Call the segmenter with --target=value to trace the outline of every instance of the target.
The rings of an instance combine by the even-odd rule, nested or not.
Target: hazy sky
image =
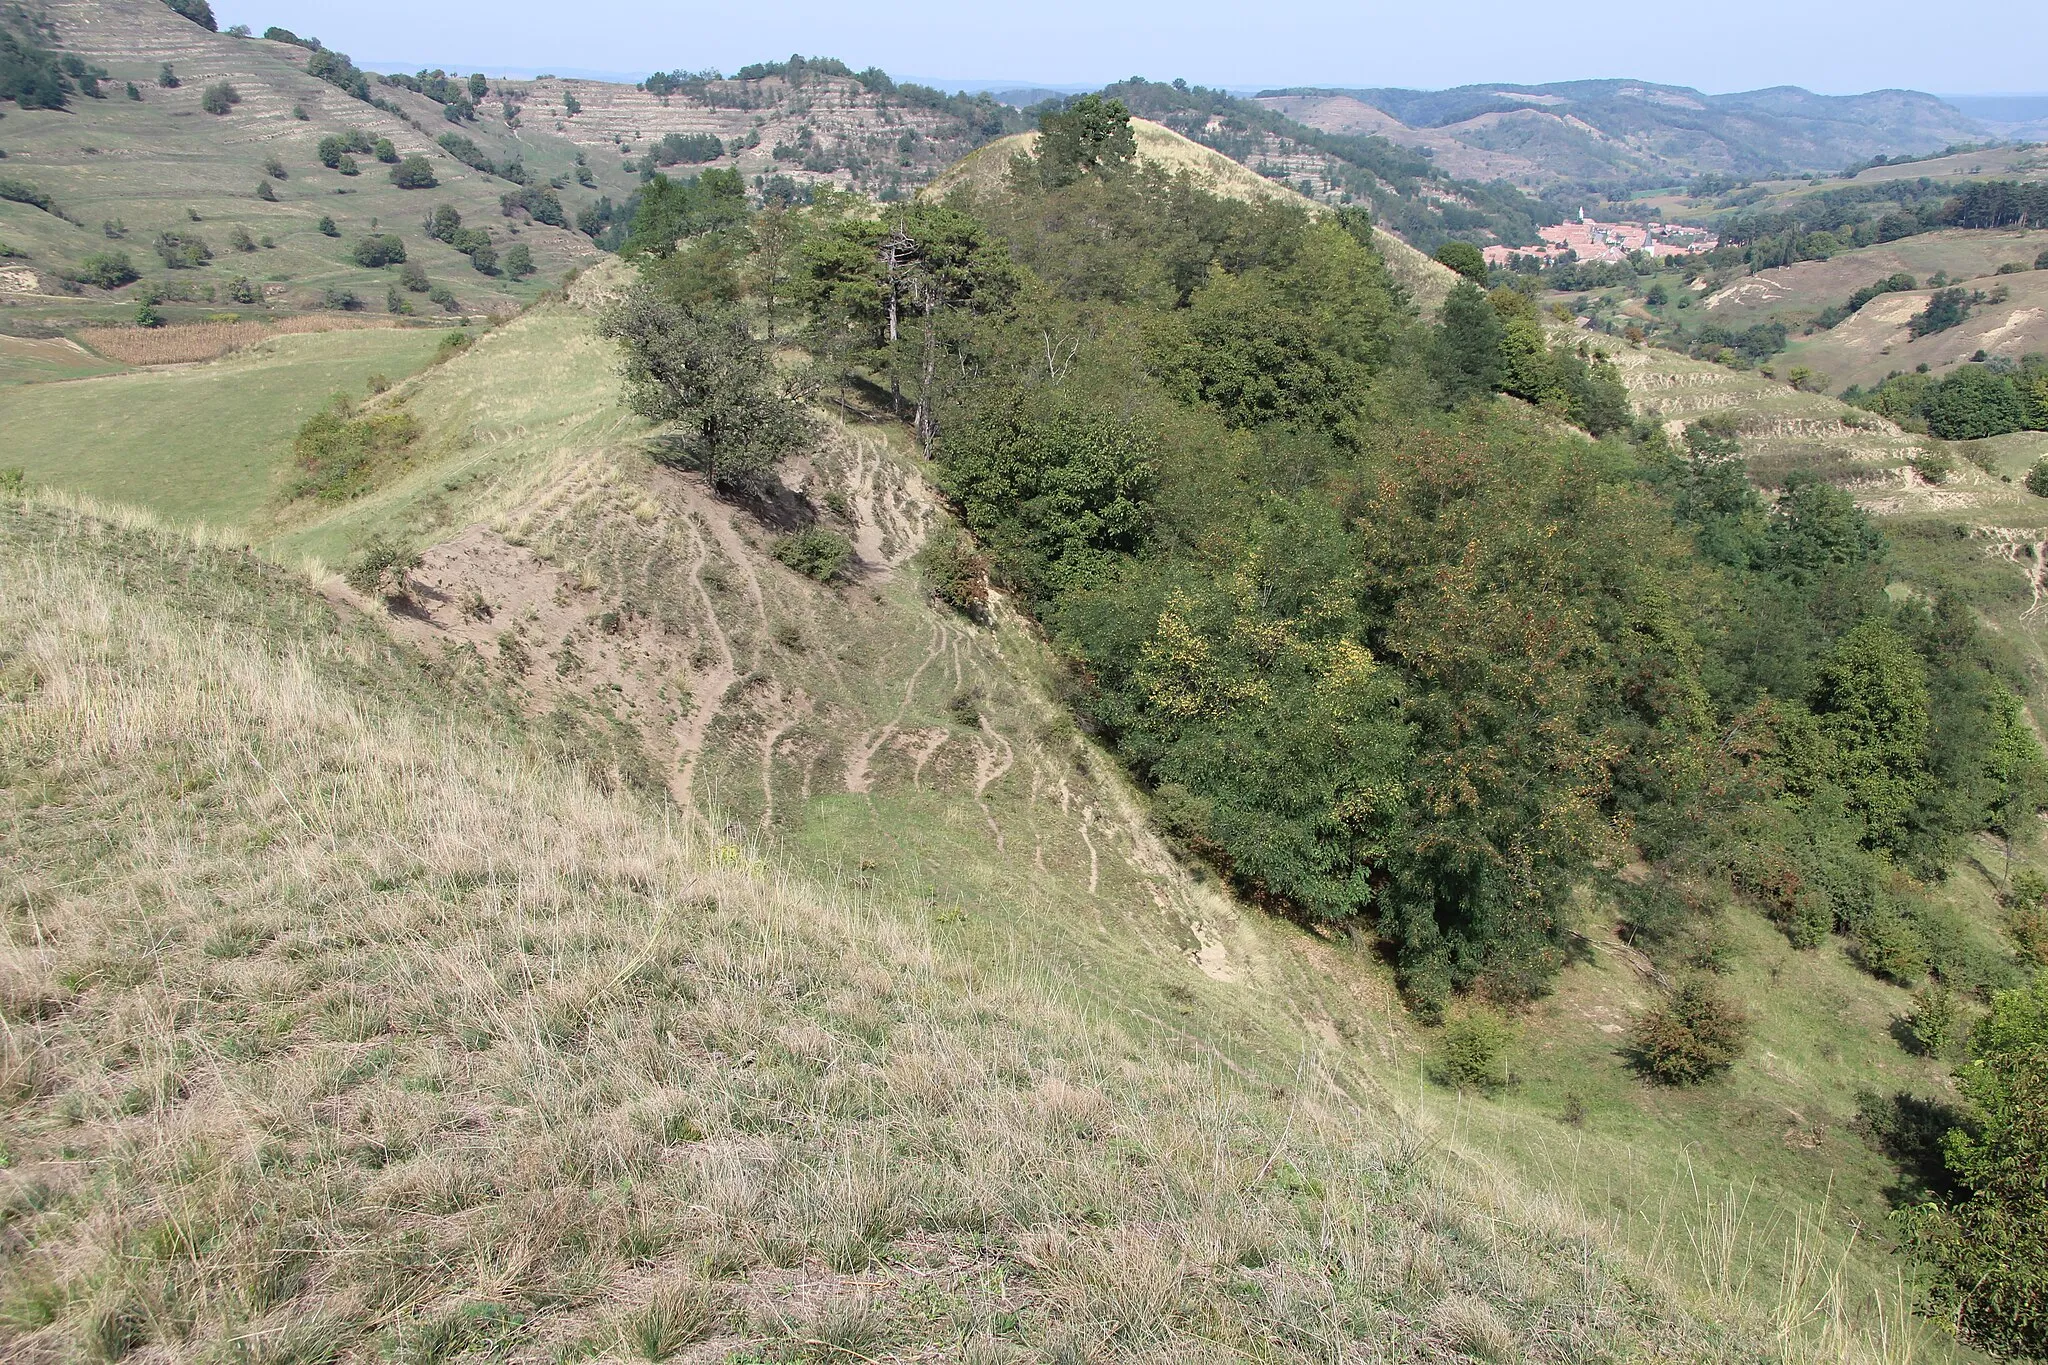
[[[1484,81],[1532,82],[1626,75],[1720,92],[1791,83],[1831,94],[1900,86],[1944,93],[2048,91],[2048,4],[2041,0],[1913,0],[1635,0],[1621,3],[1404,0],[1344,4],[1318,0],[1258,4],[1212,0],[1055,0],[1034,4],[923,0],[863,4],[820,0],[573,0],[349,0],[214,0],[220,24],[283,25],[372,63],[450,65],[490,72],[574,69],[636,74],[655,69],[733,68],[799,51],[919,78],[1089,84],[1135,75],[1228,87],[1314,85],[1438,87]]]

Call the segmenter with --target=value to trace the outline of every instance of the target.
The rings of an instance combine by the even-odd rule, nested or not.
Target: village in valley
[[[1680,256],[1711,251],[1719,244],[1716,235],[1703,229],[1679,224],[1596,221],[1582,207],[1577,219],[1537,229],[1543,244],[1536,247],[1487,246],[1483,252],[1488,265],[1511,265],[1517,256],[1550,264],[1564,262],[1619,262],[1638,252],[1656,258]]]

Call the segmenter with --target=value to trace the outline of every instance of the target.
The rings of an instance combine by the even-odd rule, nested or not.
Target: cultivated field
[[[443,334],[439,330],[378,328],[273,336],[211,363],[165,371],[143,371],[0,387],[0,429],[19,434],[0,461],[25,469],[29,478],[96,497],[144,505],[177,522],[248,527],[274,496],[273,479],[289,462],[291,439],[299,424],[339,391],[361,399],[373,374],[398,379],[427,363]]]

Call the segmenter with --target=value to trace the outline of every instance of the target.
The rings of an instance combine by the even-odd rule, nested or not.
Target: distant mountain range
[[[1538,190],[1576,181],[1600,184],[1665,182],[1685,174],[1718,173],[1747,177],[1831,170],[1878,155],[1925,154],[1956,144],[2013,135],[1991,125],[1992,109],[1977,114],[1925,92],[1889,90],[1851,96],[1825,96],[1790,86],[1723,95],[1635,80],[1596,80],[1537,85],[1485,84],[1445,90],[1296,88],[1262,91],[1257,102],[1308,125],[1331,133],[1375,135],[1422,152],[1450,175],[1480,181],[1503,179]],[[2022,99],[1997,114],[2044,117]]]

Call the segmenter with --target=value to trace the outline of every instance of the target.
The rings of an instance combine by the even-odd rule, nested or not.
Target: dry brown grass
[[[1696,1295],[1551,1199],[1450,1159],[1437,1136],[1347,1101],[1308,1065],[1283,1096],[1091,1013],[1057,977],[970,961],[891,905],[820,889],[673,811],[645,804],[542,752],[461,672],[429,677],[373,625],[342,626],[304,586],[235,552],[34,502],[0,510],[0,863],[13,871],[0,893],[0,1356],[28,1362],[149,1352],[152,1361],[546,1359],[745,1348],[779,1359],[1307,1360],[1753,1358],[1807,1330],[1754,1311],[1742,1268],[1712,1260],[1729,1206],[1673,1220],[1673,1261]],[[1889,1356],[1845,1329],[1816,1360]],[[1802,1270],[1796,1302],[1830,1301]]]
[[[119,362],[136,365],[161,365],[207,361],[276,335],[399,326],[397,318],[326,314],[259,320],[181,324],[152,328],[130,327],[89,328],[76,334],[76,339],[96,353]]]

